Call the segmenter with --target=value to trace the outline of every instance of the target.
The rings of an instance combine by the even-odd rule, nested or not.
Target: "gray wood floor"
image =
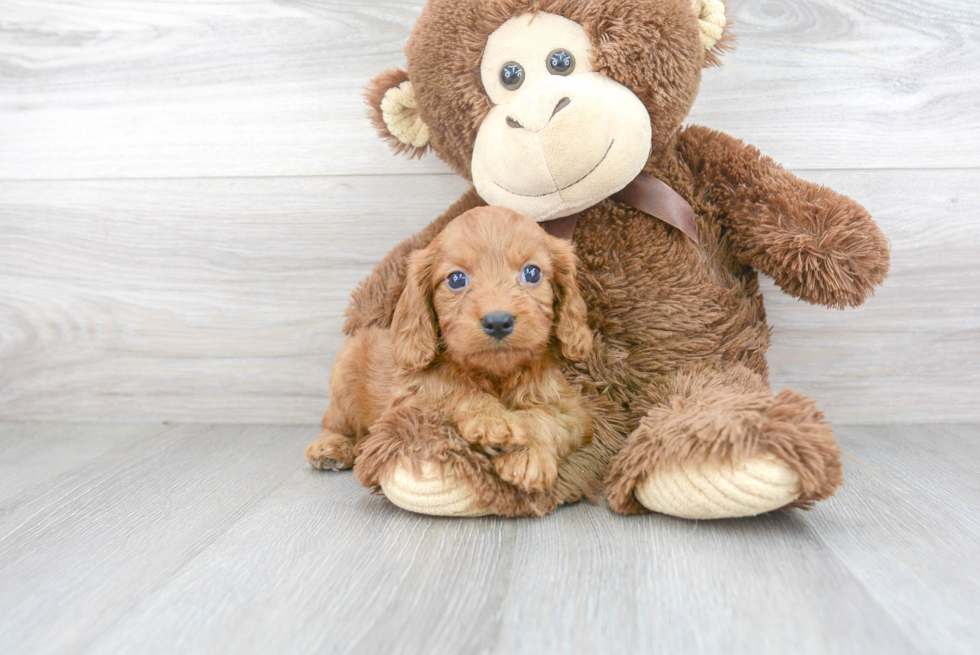
[[[318,473],[305,466],[300,451],[316,430],[310,426],[0,424],[0,653],[194,653],[198,652],[505,653],[597,652],[964,653],[980,652],[980,426],[870,426],[837,428],[844,448],[854,459],[846,462],[847,484],[834,498],[810,512],[782,513],[740,521],[687,522],[660,516],[620,517],[600,505],[578,504],[539,520],[448,520],[410,515],[367,493],[349,473]]]

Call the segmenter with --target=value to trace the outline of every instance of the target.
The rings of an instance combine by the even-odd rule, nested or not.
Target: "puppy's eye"
[[[447,284],[451,290],[460,290],[468,285],[468,279],[464,272],[456,271],[447,276]]]
[[[574,56],[568,51],[564,49],[556,49],[550,53],[547,59],[546,65],[549,72],[554,75],[568,75],[574,70],[575,62]]]
[[[515,90],[521,86],[524,80],[525,74],[523,67],[519,64],[515,62],[509,62],[503,66],[500,75],[500,79],[503,86],[509,90]]]
[[[541,279],[541,271],[539,267],[532,265],[528,265],[524,267],[522,274],[523,282],[530,284],[537,284]]]

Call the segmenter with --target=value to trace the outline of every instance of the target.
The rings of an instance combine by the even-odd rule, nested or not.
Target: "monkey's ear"
[[[427,151],[430,137],[429,128],[421,118],[415,98],[413,86],[406,72],[397,68],[392,68],[375,77],[367,86],[365,92],[365,99],[368,105],[368,115],[378,131],[379,135],[387,141],[398,155],[404,153],[413,158],[419,157]]]
[[[701,41],[706,53],[705,66],[720,65],[720,55],[724,52],[734,48],[734,35],[728,30],[729,24],[725,14],[726,6],[724,0],[692,0],[695,13],[699,23]]]

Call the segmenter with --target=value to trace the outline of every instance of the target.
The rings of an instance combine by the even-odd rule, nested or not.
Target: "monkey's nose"
[[[553,111],[551,116],[552,118],[560,111],[569,105],[571,101],[569,97],[563,97],[556,105]]]
[[[482,319],[482,326],[485,332],[490,336],[499,341],[503,339],[513,332],[515,321],[514,316],[508,312],[498,311],[486,314]]]
[[[565,108],[571,103],[571,99],[568,97],[563,97],[555,105],[550,116],[547,121],[543,125],[547,125],[556,114]],[[526,127],[516,119],[511,116],[506,116],[506,123],[510,128],[520,129]]]

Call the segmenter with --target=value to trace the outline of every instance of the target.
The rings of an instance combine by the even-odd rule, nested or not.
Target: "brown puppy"
[[[591,424],[582,400],[562,375],[557,361],[560,353],[570,360],[583,361],[591,351],[593,337],[586,323],[586,308],[575,282],[575,260],[571,244],[550,236],[531,219],[504,208],[484,207],[468,211],[449,223],[428,247],[413,254],[404,291],[397,303],[391,329],[365,328],[348,339],[339,355],[330,382],[331,403],[323,419],[323,434],[306,448],[306,459],[316,468],[346,469],[354,464],[355,445],[386,412],[410,406],[437,412],[471,444],[490,454],[499,477],[521,489],[546,489],[556,481],[560,459],[591,440]]]

